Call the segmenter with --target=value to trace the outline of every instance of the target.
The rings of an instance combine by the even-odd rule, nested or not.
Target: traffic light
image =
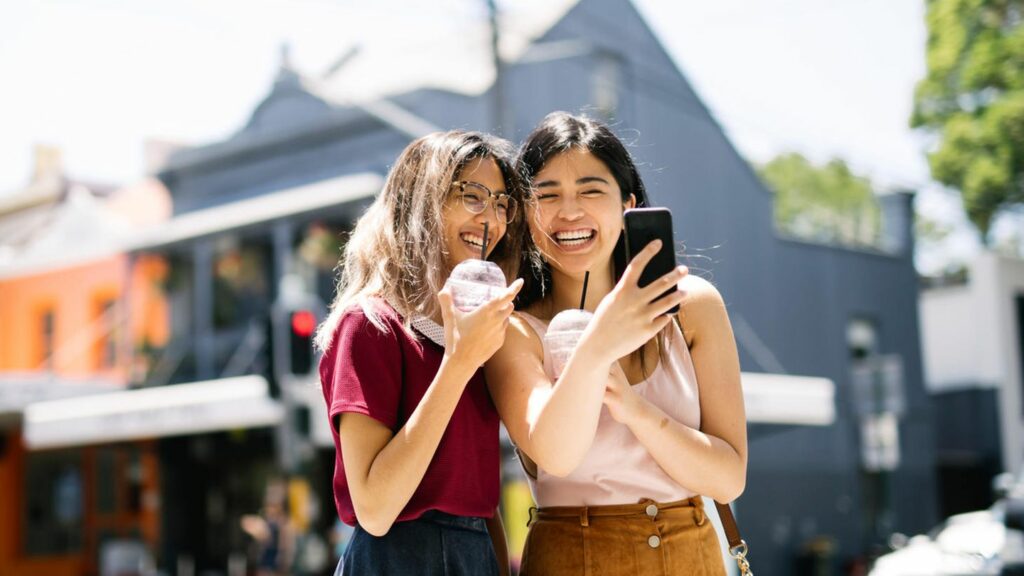
[[[312,370],[314,356],[312,339],[316,328],[317,320],[315,314],[309,310],[295,310],[289,314],[289,351],[290,359],[289,370],[292,375],[307,375]]]

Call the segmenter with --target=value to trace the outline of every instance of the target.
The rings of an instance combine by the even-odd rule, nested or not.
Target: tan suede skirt
[[[638,504],[588,507],[550,507],[531,511],[531,520],[522,558],[520,574],[524,576],[643,576],[677,575],[722,576],[726,573],[717,536],[699,497],[664,504],[646,500]]]

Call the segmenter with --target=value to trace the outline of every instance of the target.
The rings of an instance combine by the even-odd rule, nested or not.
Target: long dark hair
[[[622,142],[605,124],[584,116],[576,116],[566,112],[559,111],[548,114],[527,138],[520,150],[516,164],[516,168],[525,184],[531,187],[530,198],[533,194],[531,185],[535,177],[551,159],[560,154],[574,149],[588,151],[604,163],[610,171],[621,191],[622,202],[626,202],[632,194],[636,200],[636,207],[650,206],[646,190],[631,156]],[[516,308],[523,309],[542,299],[551,288],[551,266],[542,260],[536,247],[531,244],[528,250],[524,250],[520,271],[524,279],[524,285],[517,298]],[[624,237],[620,235],[613,252],[613,270],[615,282],[620,278],[627,264]]]

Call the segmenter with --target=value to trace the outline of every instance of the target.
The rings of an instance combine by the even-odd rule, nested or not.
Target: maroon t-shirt
[[[336,457],[333,487],[336,506],[341,520],[353,526],[357,522],[342,458],[343,447],[338,436],[339,415],[346,413],[364,414],[380,422],[394,432],[399,431],[421,400],[440,367],[444,351],[442,347],[416,332],[406,330],[395,310],[382,301],[377,301],[377,311],[388,330],[384,332],[372,324],[359,306],[352,306],[344,314],[334,332],[331,345],[320,362],[319,372],[336,448]],[[492,517],[499,500],[499,417],[486,387],[482,369],[478,370],[467,385],[424,477],[396,521],[413,520],[429,510],[438,510],[460,516]]]

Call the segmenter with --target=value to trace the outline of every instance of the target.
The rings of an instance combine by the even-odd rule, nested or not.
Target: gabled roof
[[[487,19],[480,19],[476,27],[468,29],[449,28],[414,31],[400,42],[388,41],[362,45],[340,70],[313,84],[313,91],[328,101],[339,103],[371,101],[421,89],[438,89],[465,95],[478,95],[486,92],[494,81],[494,71],[491,51],[491,32]],[[520,0],[504,5],[499,13],[500,44],[499,52],[505,62],[514,62],[522,56],[533,42],[542,36],[561,19],[580,0]]]
[[[373,120],[412,139],[442,129],[397,104],[392,97],[424,89],[434,89],[470,97],[486,92],[494,81],[489,22],[483,17],[470,29],[424,27],[404,36],[400,42],[385,38],[351,47],[344,64],[337,69],[321,75],[298,69],[290,62],[287,50],[283,51],[281,66],[271,91],[255,109],[246,125],[227,140],[181,151],[172,156],[165,168],[166,173],[291,140],[297,136],[321,130],[339,130]],[[533,42],[555,25],[580,0],[521,0],[499,12],[499,25],[502,33],[499,51],[505,61],[514,62],[523,56]],[[305,100],[300,116],[296,116],[295,102]]]

